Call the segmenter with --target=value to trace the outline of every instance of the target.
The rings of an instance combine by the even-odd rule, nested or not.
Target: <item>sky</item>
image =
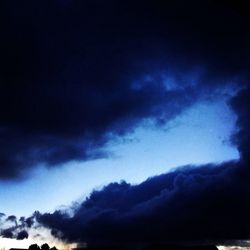
[[[69,0],[65,1],[12,1],[2,1],[0,10],[2,18],[0,88],[0,248],[27,247],[31,244],[47,242],[60,248],[69,248],[86,244],[108,245],[121,244],[125,246],[151,244],[157,242],[173,243],[194,242],[211,242],[218,245],[226,241],[236,245],[249,239],[250,232],[248,211],[250,207],[249,162],[249,86],[250,20],[246,10],[249,4],[243,0],[236,3],[228,1],[197,0],[168,2],[156,1]]]
[[[45,212],[52,211],[61,205],[69,205],[74,200],[79,200],[86,196],[95,188],[100,188],[110,182],[124,180],[134,184],[138,184],[151,176],[158,175],[179,166],[190,164],[203,164],[212,162],[216,163],[240,158],[237,150],[230,141],[230,137],[235,129],[235,116],[225,103],[226,102],[221,100],[210,103],[200,103],[191,108],[174,120],[168,125],[158,128],[153,127],[149,125],[143,125],[137,128],[133,133],[128,135],[120,141],[110,142],[107,148],[111,155],[108,159],[100,159],[87,162],[74,162],[65,164],[62,169],[49,170],[41,166],[34,174],[34,177],[24,181],[16,183],[8,181],[2,181],[1,186],[2,187],[0,195],[2,202],[2,212],[13,214],[20,216],[27,216],[31,215],[36,207],[41,211]],[[160,150],[157,145],[161,145]]]

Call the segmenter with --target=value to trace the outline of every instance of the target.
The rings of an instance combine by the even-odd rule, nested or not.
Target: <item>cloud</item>
[[[53,236],[68,242],[84,242],[98,244],[126,244],[164,242],[198,242],[208,240],[215,242],[230,240],[248,240],[250,231],[249,216],[250,203],[248,198],[250,193],[249,176],[249,156],[247,152],[250,140],[248,130],[249,118],[249,102],[250,89],[244,89],[231,99],[231,107],[237,112],[239,129],[235,138],[241,152],[241,159],[220,164],[210,164],[198,166],[186,166],[178,168],[171,172],[150,178],[138,185],[132,185],[125,182],[117,183],[111,183],[99,191],[93,191],[91,195],[79,205],[73,208],[74,213],[63,210],[57,210],[53,213],[43,213],[36,212],[34,216],[39,224],[50,229]]]
[[[18,233],[17,238],[17,240],[22,240],[28,238],[28,232],[26,230],[22,230],[22,231]]]
[[[7,228],[9,229],[5,229],[1,231],[1,236],[4,238],[13,238],[13,234],[12,230],[13,232],[12,228]]]
[[[164,242],[198,241],[207,240],[218,242],[239,239],[248,239],[250,230],[249,223],[249,215],[250,203],[248,198],[250,193],[249,176],[249,159],[245,152],[248,134],[242,137],[242,131],[247,130],[248,120],[246,119],[248,112],[245,108],[250,99],[241,98],[250,94],[250,89],[244,89],[231,99],[231,105],[238,115],[239,132],[235,136],[235,141],[241,150],[241,159],[237,161],[226,162],[219,165],[213,164],[198,166],[187,166],[176,169],[171,172],[150,178],[139,185],[132,185],[124,181],[120,183],[111,183],[99,191],[93,191],[91,195],[80,204],[68,209],[57,210],[53,213],[44,213],[36,212],[29,218],[22,217],[18,220],[15,216],[7,216],[5,221],[18,223],[18,225],[9,227],[1,231],[1,237],[18,238],[26,237],[25,231],[32,227],[45,227],[51,230],[53,236],[67,242],[83,242],[99,244],[130,244]]]
[[[238,146],[241,153],[243,159],[244,159],[249,162],[250,149],[249,145],[250,133],[249,129],[250,127],[250,123],[248,105],[249,107],[250,90],[246,89],[240,92],[236,97],[232,99],[231,104],[233,107],[238,116],[237,124],[239,129],[237,133],[234,137],[235,142]]]
[[[197,101],[205,92],[211,94],[226,83],[245,79],[248,69],[248,53],[250,41],[246,20],[236,13],[228,11],[227,6],[206,1],[202,4],[198,1],[167,3],[160,1],[125,1],[121,3],[114,1],[69,1],[66,5],[59,2],[41,1],[37,2],[29,1],[22,3],[15,1],[15,9],[11,3],[0,3],[4,26],[1,42],[2,51],[1,55],[2,66],[0,70],[1,83],[0,96],[0,148],[0,179],[10,179],[24,177],[29,174],[29,170],[40,164],[44,164],[51,167],[74,160],[88,160],[108,156],[104,145],[115,136],[121,136],[130,131],[145,119],[166,122]],[[175,80],[179,88],[172,88],[162,75]]]
[[[7,217],[6,220],[7,221],[12,222],[16,224],[17,224],[17,219],[15,215],[11,215]]]
[[[102,190],[93,192],[80,206],[72,217],[66,213],[59,210],[52,213],[36,214],[37,221],[43,226],[50,228],[53,235],[67,242],[85,242],[99,244],[122,244],[163,242],[184,241],[233,239],[238,238],[247,238],[250,229],[247,222],[249,218],[248,213],[249,205],[246,201],[242,209],[242,198],[248,194],[249,189],[246,190],[244,185],[240,184],[241,179],[235,179],[234,174],[239,165],[233,162],[220,166],[209,165],[198,168],[189,167],[148,179],[139,185],[133,186],[125,182],[119,183],[111,183]]]
[[[25,230],[19,231],[18,233],[17,227],[12,227],[10,228],[9,228],[1,230],[1,232],[0,236],[4,238],[14,239],[18,240],[22,240],[28,238],[28,236],[29,236],[27,231]]]
[[[0,218],[1,218],[5,216],[7,216],[3,213],[0,213]]]
[[[28,217],[29,218],[21,217],[18,219],[15,215],[11,215],[7,217],[5,214],[1,213],[0,212],[2,218],[0,226],[0,236],[4,238],[9,238],[13,239],[22,240],[29,237],[28,231],[29,229],[34,226],[35,220],[34,216]]]
[[[33,226],[35,221],[41,226],[51,229],[51,234],[67,242],[110,243],[161,242],[206,240],[248,239],[250,234],[249,169],[249,87],[249,35],[248,18],[221,1],[217,4],[212,1],[179,1],[169,4],[158,1],[115,2],[111,1],[71,1],[67,6],[44,1],[37,3],[29,2],[25,9],[19,1],[14,9],[7,4],[1,9],[6,25],[1,42],[4,49],[2,57],[4,64],[0,71],[2,81],[0,94],[1,130],[0,174],[2,179],[18,177],[37,164],[42,163],[52,166],[72,160],[85,160],[105,156],[105,144],[112,136],[121,136],[132,129],[145,118],[168,121],[208,93],[212,96],[219,89],[234,81],[245,87],[229,103],[238,116],[238,130],[233,139],[242,155],[240,161],[223,163],[219,165],[186,166],[169,173],[152,177],[137,186],[125,182],[109,184],[100,191],[95,191],[70,213],[58,209],[53,213],[36,213],[28,219],[12,220],[18,224],[1,230],[2,237],[18,238],[27,237],[23,231]],[[166,87],[167,83],[162,75],[173,77],[178,87]]]

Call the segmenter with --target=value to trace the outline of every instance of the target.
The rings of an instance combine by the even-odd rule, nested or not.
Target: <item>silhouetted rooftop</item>
[[[27,250],[29,249],[19,248],[11,248],[8,250]]]

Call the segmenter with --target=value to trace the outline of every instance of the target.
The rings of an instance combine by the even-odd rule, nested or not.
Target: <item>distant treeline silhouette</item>
[[[28,249],[31,250],[57,250],[57,248],[55,246],[51,248],[49,246],[47,243],[44,243],[43,246],[42,244],[40,248],[37,244],[34,244],[30,245]]]
[[[51,248],[49,246],[47,243],[45,243],[40,246],[42,247],[40,247],[36,244],[31,244],[27,250],[58,250],[55,246]],[[11,250],[24,250],[26,249],[13,248],[8,249]]]

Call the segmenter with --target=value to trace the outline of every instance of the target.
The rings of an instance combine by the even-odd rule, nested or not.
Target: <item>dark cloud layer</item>
[[[235,8],[228,4],[218,1],[173,1],[169,3],[162,1],[106,1],[42,1],[1,1],[1,9],[2,25],[0,83],[0,178],[14,178],[27,174],[29,169],[41,163],[53,166],[73,160],[86,160],[106,156],[105,143],[114,136],[119,136],[131,130],[144,118],[151,118],[157,121],[167,121],[195,102],[205,92],[218,87],[229,81],[247,79],[250,40],[249,33],[249,23],[245,14],[240,11],[239,4]],[[167,76],[175,78],[179,88],[166,88],[166,83],[162,78],[162,72]],[[196,85],[193,84],[193,74],[196,75]]]
[[[100,191],[95,191],[75,209],[73,215],[67,212],[58,210],[53,213],[42,214],[37,212],[33,215],[41,225],[51,229],[52,235],[68,242],[85,242],[99,244],[110,244],[119,243],[126,244],[162,242],[201,241],[213,241],[249,239],[250,229],[250,203],[249,199],[250,193],[249,177],[250,179],[249,162],[249,134],[243,131],[248,131],[249,118],[249,98],[242,98],[250,95],[250,89],[243,89],[230,103],[238,115],[239,133],[235,135],[241,154],[241,160],[215,165],[211,164],[199,166],[186,166],[169,173],[153,177],[138,185],[131,185],[125,182],[109,184]]]

